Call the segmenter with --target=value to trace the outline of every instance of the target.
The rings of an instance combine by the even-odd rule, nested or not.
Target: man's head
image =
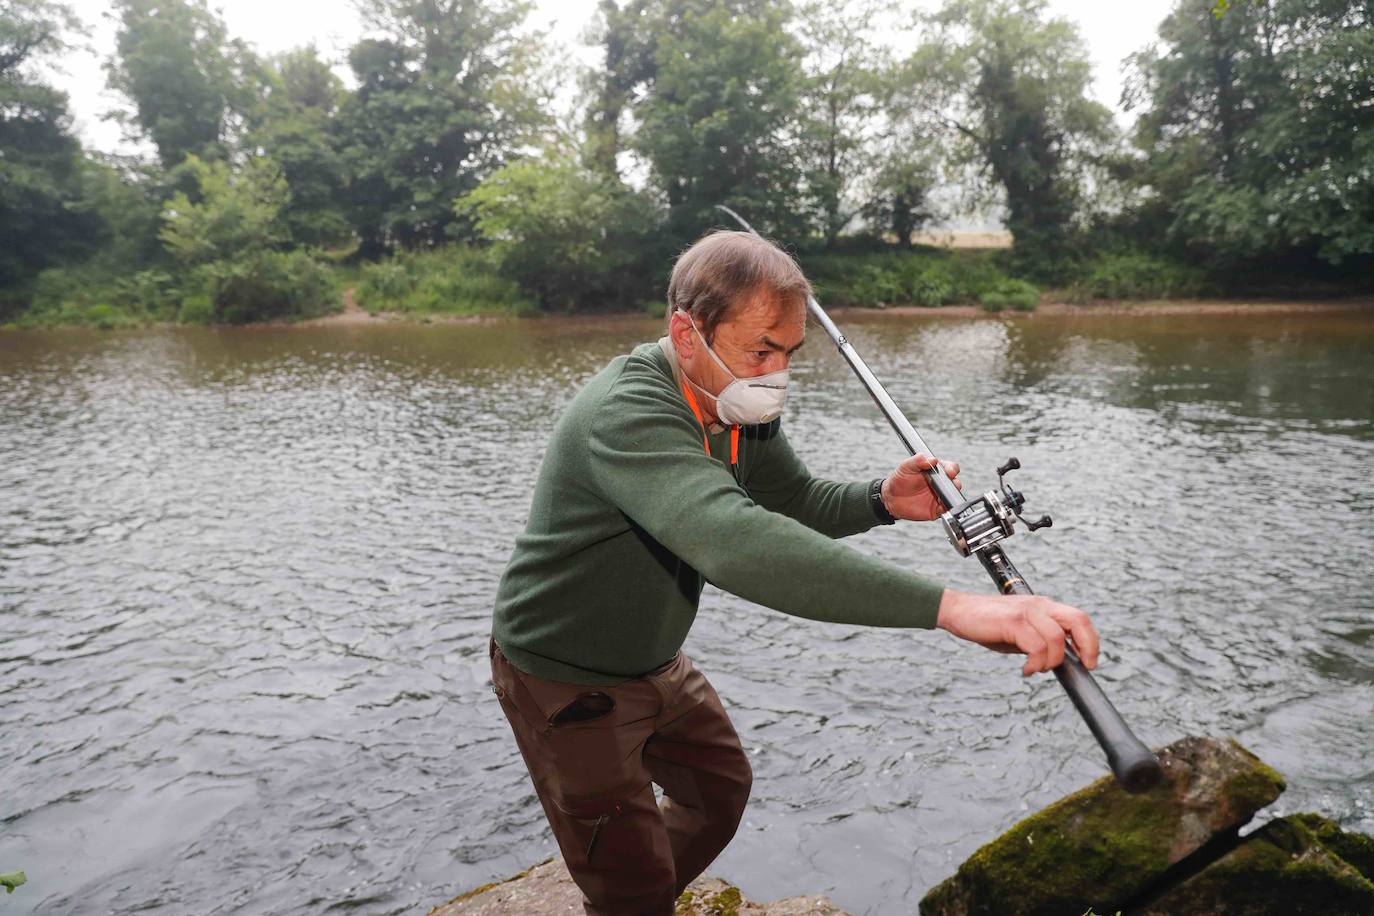
[[[718,231],[705,236],[680,256],[673,269],[668,292],[668,332],[683,369],[695,384],[715,395],[733,380],[718,366],[702,344],[703,337],[736,378],[752,378],[786,369],[792,353],[802,344],[805,336],[806,302],[811,286],[793,259],[774,244],[742,231]],[[701,406],[713,421],[717,419],[714,403],[707,399]]]

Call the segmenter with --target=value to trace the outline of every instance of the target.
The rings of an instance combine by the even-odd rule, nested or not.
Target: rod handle
[[[1161,781],[1163,772],[1157,756],[1134,735],[1091,675],[1072,650],[1066,650],[1064,661],[1053,670],[1056,676],[1105,752],[1109,766],[1120,786],[1129,793],[1136,794],[1148,791]]]

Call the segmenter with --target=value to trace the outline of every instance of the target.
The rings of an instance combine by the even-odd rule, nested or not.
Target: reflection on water
[[[660,333],[654,320],[620,319],[421,326],[0,334],[0,786],[0,869],[25,868],[31,882],[6,901],[10,912],[412,912],[551,855],[542,816],[485,677],[490,600],[528,505],[529,487],[553,420],[581,382],[616,354]],[[1107,643],[1100,680],[1143,738],[1156,746],[1187,733],[1234,734],[1290,778],[1283,810],[1319,809],[1355,829],[1374,832],[1374,776],[1367,759],[1374,705],[1374,606],[1365,584],[1374,546],[1374,315],[918,319],[844,315],[845,330],[937,450],[961,460],[970,488],[990,486],[996,464],[1017,453],[1032,510],[1054,513],[1054,529],[1014,540],[1008,550],[1039,589],[1092,610]],[[1015,661],[959,645],[941,634],[856,629],[792,619],[709,589],[687,649],[725,698],[756,767],[755,794],[738,837],[714,868],[757,898],[825,892],[854,913],[908,914],[924,890],[1013,820],[1104,772],[1100,754],[1052,678],[1020,679]],[[885,423],[828,345],[799,353],[787,420],[796,447],[817,475],[857,479],[885,472],[901,456]],[[952,553],[932,526],[900,525],[853,538],[854,546],[966,588],[988,588],[980,568]]]

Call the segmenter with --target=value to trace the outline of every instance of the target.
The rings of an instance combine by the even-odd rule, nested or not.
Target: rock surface
[[[1339,850],[1374,853],[1374,839],[1342,832],[1335,823],[1315,815],[1296,815],[1270,822],[1204,869],[1164,893],[1138,912],[1143,916],[1177,916],[1181,914],[1207,914],[1211,916],[1251,916],[1255,914],[1374,914],[1374,888],[1369,867],[1364,873]]]
[[[1151,791],[1131,796],[1107,776],[1031,816],[973,854],[952,877],[934,888],[921,902],[920,909],[925,916],[994,913],[1004,916],[1098,912],[1113,913],[1157,882],[1169,868],[1215,839],[1230,837],[1261,808],[1277,799],[1285,786],[1281,776],[1235,742],[1189,736],[1158,752],[1165,778]]]
[[[478,888],[430,910],[428,916],[531,916],[535,914],[569,914],[579,916],[583,913],[581,893],[573,883],[561,859],[553,859],[503,882]],[[737,914],[755,914],[759,916],[848,916],[823,897],[792,897],[766,904],[758,904],[744,899],[738,889],[718,879],[703,877],[693,882],[678,901],[676,916],[733,916]]]
[[[1262,807],[1274,801],[1285,786],[1280,776],[1235,742],[1188,737],[1158,752],[1166,775],[1160,787],[1140,795],[1127,795],[1107,777],[1031,816],[980,850],[921,901],[921,913],[930,916],[1047,914],[1127,913],[1131,916],[1349,916],[1374,914],[1374,838],[1343,832],[1336,823],[1314,814],[1301,814],[1274,820],[1242,839],[1237,831]]]

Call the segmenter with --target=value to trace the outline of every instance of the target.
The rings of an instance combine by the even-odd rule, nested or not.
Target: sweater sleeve
[[[884,522],[877,514],[867,493],[872,481],[842,483],[813,477],[791,446],[780,426],[763,442],[759,464],[750,474],[746,488],[750,496],[765,508],[784,514],[825,535],[836,538],[864,532]]]
[[[751,601],[796,616],[822,621],[873,626],[933,628],[944,586],[857,551],[785,515],[770,511],[750,498],[720,461],[704,453],[700,432],[686,407],[667,401],[660,389],[623,380],[606,391],[587,434],[588,484],[648,534],[716,586]]]

